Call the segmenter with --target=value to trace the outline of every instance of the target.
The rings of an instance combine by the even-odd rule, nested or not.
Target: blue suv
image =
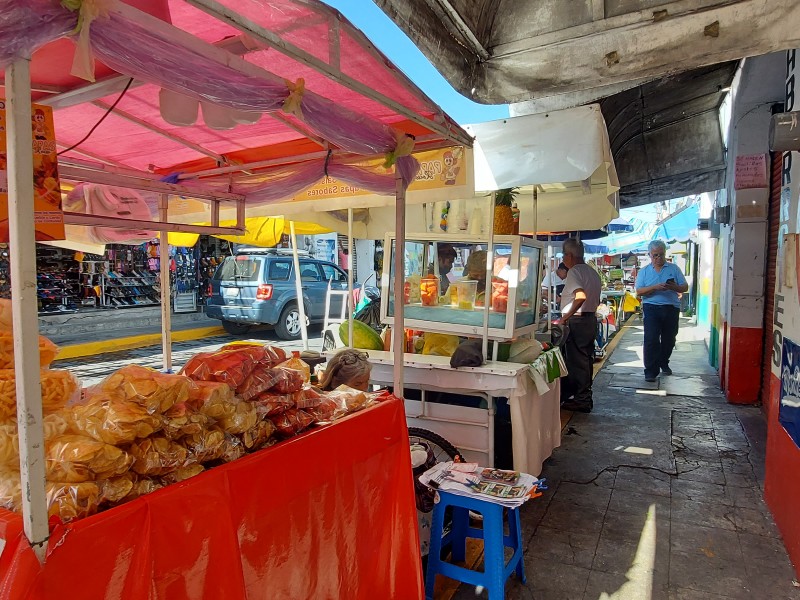
[[[252,326],[262,324],[274,326],[277,335],[284,340],[296,340],[301,336],[300,318],[297,301],[294,269],[291,250],[270,248],[240,248],[236,255],[227,257],[218,267],[212,279],[212,294],[207,300],[206,313],[208,317],[221,320],[225,331],[232,334],[245,334]],[[347,290],[347,274],[341,269],[332,263],[311,258],[308,253],[300,251],[299,262],[305,312],[310,324],[323,322],[325,317],[326,295],[329,282],[332,290]],[[331,310],[341,310],[341,304],[335,307],[333,299]]]

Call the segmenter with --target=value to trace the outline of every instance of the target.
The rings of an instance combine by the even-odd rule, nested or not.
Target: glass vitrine
[[[475,337],[482,336],[486,309],[488,304],[489,338],[496,340],[508,340],[533,330],[538,322],[542,274],[543,244],[519,236],[494,236],[491,261],[492,276],[487,285],[487,237],[466,237],[455,238],[451,235],[425,234],[407,234],[404,253],[405,281],[403,293],[404,305],[404,323],[406,328]],[[391,233],[386,236],[384,248],[388,250],[382,281],[381,317],[384,323],[394,324],[394,290],[396,279],[394,271],[395,235]]]

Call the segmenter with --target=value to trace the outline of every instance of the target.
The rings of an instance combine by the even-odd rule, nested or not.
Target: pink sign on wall
[[[760,154],[756,155],[736,156],[735,172],[734,189],[738,190],[742,189],[763,188],[769,187],[767,171],[766,154]]]

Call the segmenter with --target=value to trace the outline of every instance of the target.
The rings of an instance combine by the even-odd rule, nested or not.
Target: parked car
[[[206,312],[208,317],[221,320],[225,331],[232,334],[245,334],[252,326],[262,324],[274,326],[278,336],[286,341],[300,338],[301,330],[295,283],[295,271],[290,250],[270,248],[240,248],[236,255],[227,257],[218,267],[212,279],[212,294],[207,301]],[[306,316],[310,324],[322,323],[325,317],[326,295],[329,283],[332,290],[347,290],[347,274],[333,263],[312,258],[307,252],[299,251],[299,265]]]

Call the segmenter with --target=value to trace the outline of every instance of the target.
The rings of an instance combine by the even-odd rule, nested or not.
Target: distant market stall
[[[405,192],[420,166],[410,153],[416,150],[471,146],[471,138],[423,94],[337,12],[319,2],[291,0],[233,2],[149,0],[137,4],[77,2],[66,7],[41,0],[1,0],[0,9],[0,66],[5,70],[8,131],[9,213],[17,419],[19,433],[22,517],[3,512],[6,551],[0,557],[7,597],[48,598],[66,590],[49,573],[69,573],[70,581],[94,582],[99,595],[122,582],[149,578],[171,598],[245,596],[245,588],[279,589],[291,575],[264,557],[269,548],[291,547],[296,541],[293,527],[282,531],[242,514],[242,527],[217,532],[227,541],[224,548],[199,537],[196,545],[175,549],[168,528],[209,522],[204,512],[214,506],[213,521],[238,510],[225,496],[212,491],[214,481],[239,469],[236,462],[114,509],[59,528],[58,543],[49,545],[41,393],[36,324],[33,189],[29,126],[40,110],[53,109],[60,179],[105,194],[104,208],[64,213],[63,222],[130,237],[132,229],[145,238],[159,232],[243,234],[249,209],[288,198],[328,176],[395,198],[400,244],[404,230]],[[331,470],[353,475],[332,486],[357,490],[377,472],[391,473],[396,489],[373,480],[380,506],[393,507],[365,522],[372,535],[358,535],[341,547],[313,540],[303,547],[303,560],[339,566],[303,573],[312,589],[340,590],[344,570],[378,548],[387,551],[388,576],[378,582],[363,578],[368,589],[351,589],[350,597],[421,597],[422,587],[413,534],[397,544],[378,542],[383,533],[414,530],[412,493],[405,428],[388,402],[349,421],[381,433],[380,450],[365,448]],[[93,535],[124,515],[140,523],[127,531],[147,532],[151,550],[171,559],[156,561],[151,571],[142,560],[115,564],[90,561],[68,566]],[[263,456],[308,451],[316,459],[340,449],[344,422],[283,445]],[[325,493],[298,483],[273,496],[276,518],[305,511],[306,501]],[[207,207],[207,227],[173,221],[171,208],[187,199],[202,201]],[[343,523],[370,508],[332,499],[328,518]],[[215,560],[216,552],[241,559],[225,573],[232,576],[223,583],[209,573],[223,564]],[[130,209],[146,194],[158,195],[157,219]],[[182,514],[153,518],[152,504],[175,500]],[[244,477],[249,486],[267,485],[280,468],[258,468],[259,478]],[[169,312],[162,304],[165,368],[170,366]],[[124,555],[139,543],[134,538],[122,538],[105,556]],[[245,553],[243,545],[254,536],[272,543]],[[232,227],[223,223],[220,208],[227,205],[236,214]],[[204,566],[188,558],[215,546]],[[394,390],[402,392],[402,365],[395,367]],[[379,157],[382,165],[371,169],[352,164]],[[192,585],[170,586],[175,577],[191,577]],[[167,175],[193,172],[190,182]],[[207,491],[210,504],[194,501]]]

